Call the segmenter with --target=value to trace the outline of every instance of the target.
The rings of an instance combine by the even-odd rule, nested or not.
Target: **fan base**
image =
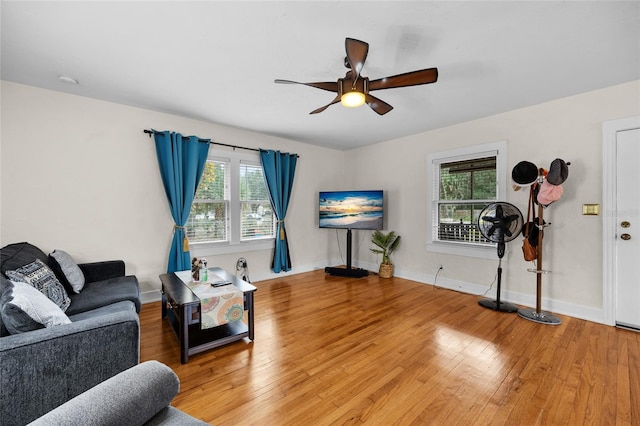
[[[479,305],[492,310],[503,312],[507,312],[511,313],[516,312],[520,309],[516,305],[506,302],[499,302],[499,305],[497,300],[483,299],[478,301]]]
[[[550,325],[558,325],[562,323],[562,320],[550,313],[542,311],[538,313],[536,310],[528,309],[518,309],[518,315],[521,317],[538,323]]]

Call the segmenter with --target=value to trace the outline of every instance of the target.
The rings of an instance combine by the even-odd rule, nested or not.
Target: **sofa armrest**
[[[45,425],[143,425],[169,405],[171,401],[179,392],[179,380],[175,373],[167,366],[157,361],[148,361],[129,369],[99,384],[31,423],[32,426]]]
[[[125,263],[121,260],[113,260],[111,261],[107,261],[87,263],[80,264],[78,265],[84,274],[86,282],[93,282],[105,280],[118,277],[125,275]]]
[[[131,311],[108,314],[67,324],[0,338],[0,417],[4,426],[23,425],[48,412],[101,382],[139,363],[139,323],[137,314]]]

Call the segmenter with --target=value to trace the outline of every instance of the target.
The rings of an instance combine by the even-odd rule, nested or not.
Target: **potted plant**
[[[398,247],[401,237],[393,231],[386,233],[377,230],[373,232],[371,242],[378,247],[369,249],[374,253],[382,255],[382,260],[379,269],[379,276],[385,278],[391,278],[393,275],[393,264],[391,263],[390,256]]]

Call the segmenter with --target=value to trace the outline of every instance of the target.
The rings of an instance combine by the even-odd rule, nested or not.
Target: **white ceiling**
[[[147,1],[135,2],[53,1],[1,1],[1,73],[2,79],[202,120],[344,150],[434,129],[640,78],[640,2],[591,1],[471,2],[418,1],[290,2]],[[380,117],[366,106],[350,110],[338,104],[315,116],[307,113],[332,101],[334,94],[306,86],[274,84],[276,77],[304,82],[335,81],[344,75],[344,37],[358,38],[371,44],[362,74],[372,79],[437,66],[440,80],[435,84],[378,91],[371,93],[395,107],[390,113]],[[60,74],[78,79],[81,84],[73,86],[59,82]],[[197,135],[215,139],[216,135]]]

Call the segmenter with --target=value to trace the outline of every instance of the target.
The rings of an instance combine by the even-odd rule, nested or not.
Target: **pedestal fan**
[[[483,299],[478,302],[482,307],[504,312],[517,312],[519,308],[515,305],[507,302],[500,302],[501,286],[501,279],[502,271],[501,262],[505,252],[505,243],[514,239],[520,234],[523,224],[523,217],[519,209],[510,203],[502,202],[497,202],[489,205],[480,212],[477,225],[482,235],[491,242],[497,243],[497,251],[499,262],[497,273],[497,300]]]

